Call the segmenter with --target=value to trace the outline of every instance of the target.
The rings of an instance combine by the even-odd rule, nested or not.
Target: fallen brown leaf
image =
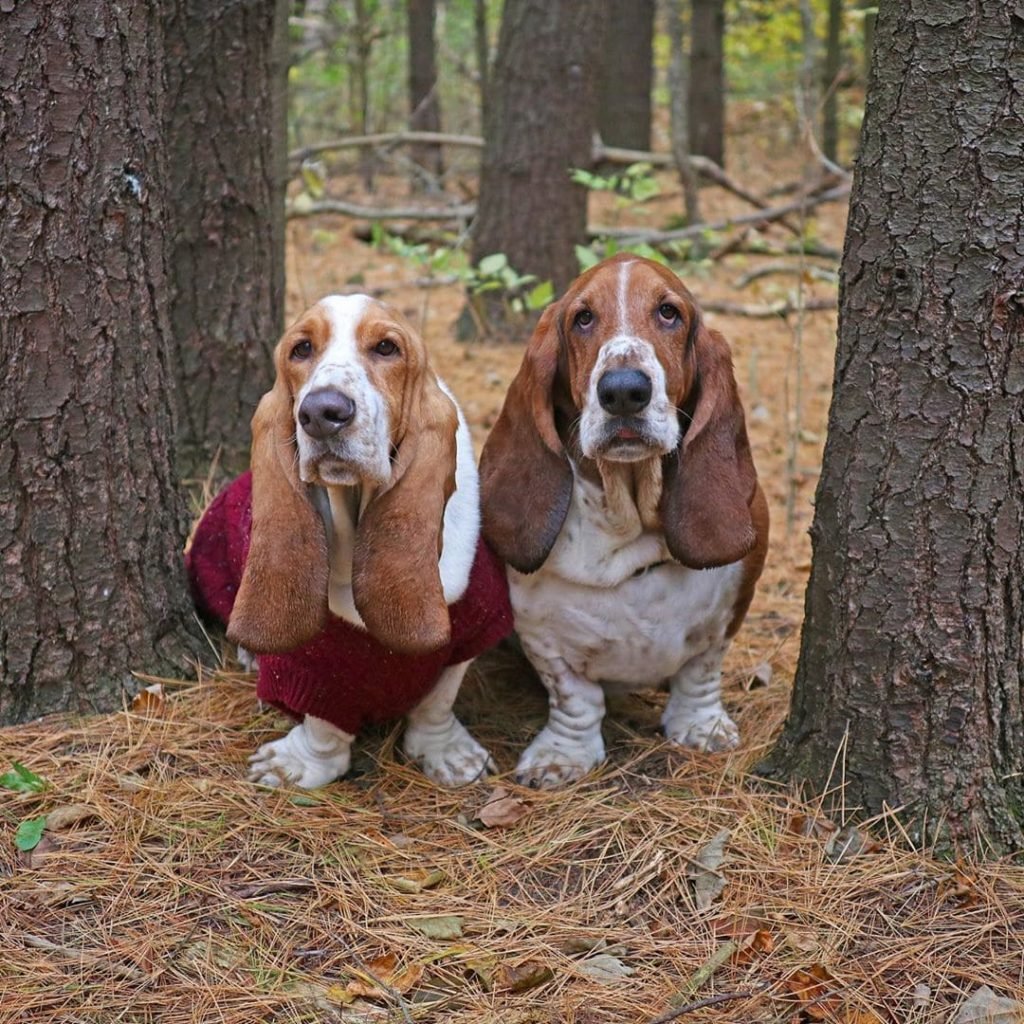
[[[59,831],[81,821],[98,817],[96,808],[86,804],[76,803],[60,806],[47,813],[46,827],[47,831]]]
[[[693,883],[696,907],[700,910],[706,909],[723,892],[726,882],[719,869],[724,860],[726,847],[731,837],[730,830],[723,829],[714,836],[698,853],[687,868],[687,876]]]
[[[962,861],[958,861],[953,874],[945,878],[940,882],[937,890],[940,899],[955,902],[958,907],[966,909],[978,905],[982,900],[976,888],[977,875],[964,865]]]
[[[514,796],[501,786],[491,792],[476,816],[487,828],[507,827],[515,824],[531,811],[529,804],[522,799]]]
[[[389,877],[388,882],[392,887],[401,892],[412,894],[418,893],[433,888],[445,879],[445,873],[439,869],[433,868],[420,868],[406,871],[399,875]]]
[[[951,1024],[1020,1024],[1024,1019],[1024,1003],[997,995],[988,985],[978,989],[962,1004]]]
[[[424,965],[414,964],[401,971],[396,971],[397,963],[397,953],[388,953],[374,959],[364,965],[365,969],[360,971],[362,977],[354,979],[345,986],[345,990],[350,996],[372,999],[385,999],[394,992],[404,995],[423,977]]]
[[[495,988],[502,991],[515,992],[520,992],[528,990],[551,980],[554,976],[553,970],[548,966],[536,960],[528,960],[516,966],[504,965],[498,966],[494,972],[493,979]]]
[[[132,711],[139,713],[159,713],[165,701],[165,697],[163,685],[159,683],[155,683],[142,689],[133,698],[131,704]]]
[[[835,991],[840,985],[827,968],[820,964],[814,964],[806,970],[796,970],[783,981],[786,988],[800,1003],[802,1011],[810,1020],[821,1021],[836,1018],[841,1003]]]
[[[854,826],[846,826],[841,830],[831,835],[825,843],[824,855],[831,863],[843,863],[858,856],[877,852],[881,849],[881,845]]]

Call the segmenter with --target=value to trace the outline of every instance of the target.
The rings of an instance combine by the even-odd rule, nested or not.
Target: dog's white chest
[[[510,569],[509,578],[517,631],[534,664],[563,660],[572,671],[591,680],[634,688],[661,684],[687,662],[723,639],[732,617],[742,573],[740,562],[719,569],[691,570],[671,560],[662,535],[643,530],[638,523],[613,528],[604,513],[599,489],[578,478],[564,527],[543,568],[528,576]]]

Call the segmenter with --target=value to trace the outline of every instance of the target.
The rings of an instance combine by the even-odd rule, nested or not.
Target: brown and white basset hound
[[[587,270],[541,317],[481,458],[481,486],[484,536],[507,563],[516,628],[526,653],[550,693],[550,720],[518,761],[519,781],[545,787],[579,778],[605,759],[601,730],[607,688],[628,689],[667,686],[670,694],[662,719],[666,736],[681,745],[709,751],[735,747],[739,733],[721,704],[721,661],[749,606],[765,558],[768,534],[768,507],[756,477],[728,346],[723,337],[705,326],[693,296],[673,272],[650,260],[623,253]]]
[[[453,715],[452,706],[470,661],[512,628],[503,568],[480,539],[479,482],[469,430],[454,398],[432,370],[421,337],[396,310],[366,296],[330,296],[312,306],[285,332],[275,351],[276,380],[253,417],[252,471],[232,483],[205,512],[187,557],[197,603],[228,624],[228,638],[259,657],[258,695],[301,720],[285,737],[262,745],[251,759],[250,779],[270,786],[289,781],[308,788],[328,782],[348,771],[352,741],[362,722],[407,717],[404,750],[433,779],[451,787],[475,780],[492,764],[488,754]]]

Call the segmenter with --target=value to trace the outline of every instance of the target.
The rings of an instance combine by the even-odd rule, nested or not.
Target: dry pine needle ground
[[[796,655],[809,551],[805,536],[824,429],[832,364],[834,315],[816,313],[803,324],[799,415],[793,322],[711,317],[733,344],[759,470],[773,508],[773,548],[757,599],[727,663],[726,698],[745,740],[735,755],[702,756],[667,748],[657,733],[661,696],[640,694],[614,702],[607,729],[611,762],[585,782],[551,794],[520,790],[509,779],[517,757],[545,716],[544,694],[513,647],[501,649],[479,662],[460,699],[462,717],[495,754],[504,775],[457,792],[439,790],[396,754],[397,729],[361,737],[351,778],[313,793],[261,790],[242,780],[246,756],[285,724],[255,704],[252,680],[213,647],[199,682],[174,682],[121,713],[84,719],[60,718],[0,731],[0,773],[18,760],[50,783],[42,793],[0,793],[0,1022],[73,1022],[446,1021],[479,1024],[642,1024],[681,1009],[686,1022],[943,1022],[961,1018],[963,1000],[986,984],[1003,1000],[1024,1000],[1024,870],[1006,863],[949,865],[913,851],[890,819],[852,835],[864,852],[843,852],[845,839],[791,792],[753,787],[746,776],[784,719]],[[522,354],[516,347],[457,346],[450,330],[461,301],[455,288],[424,294],[401,287],[388,297],[424,325],[436,363],[459,395],[481,441]],[[351,241],[345,222],[290,227],[290,311],[360,275],[370,287],[411,279],[417,272]],[[732,256],[688,279],[698,297],[737,299],[731,284],[755,259]],[[15,849],[18,822],[44,815],[50,823],[34,851]],[[816,218],[820,236],[834,246],[842,239],[842,211],[827,209]],[[733,173],[757,186],[764,163],[739,151]],[[739,301],[772,301],[793,287],[768,280]],[[708,216],[743,210],[719,194],[706,193]],[[773,669],[768,686],[749,686],[756,667]]]

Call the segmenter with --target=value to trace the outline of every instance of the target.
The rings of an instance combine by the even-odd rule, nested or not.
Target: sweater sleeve
[[[509,598],[505,566],[481,538],[478,545],[467,593],[450,610],[452,625],[452,641],[448,664],[452,665],[473,659],[495,645],[512,631],[513,616]]]
[[[227,486],[206,509],[196,529],[186,556],[186,566],[194,599],[200,611],[226,625],[230,616],[241,580],[247,554],[251,527],[251,474],[247,472]]]

